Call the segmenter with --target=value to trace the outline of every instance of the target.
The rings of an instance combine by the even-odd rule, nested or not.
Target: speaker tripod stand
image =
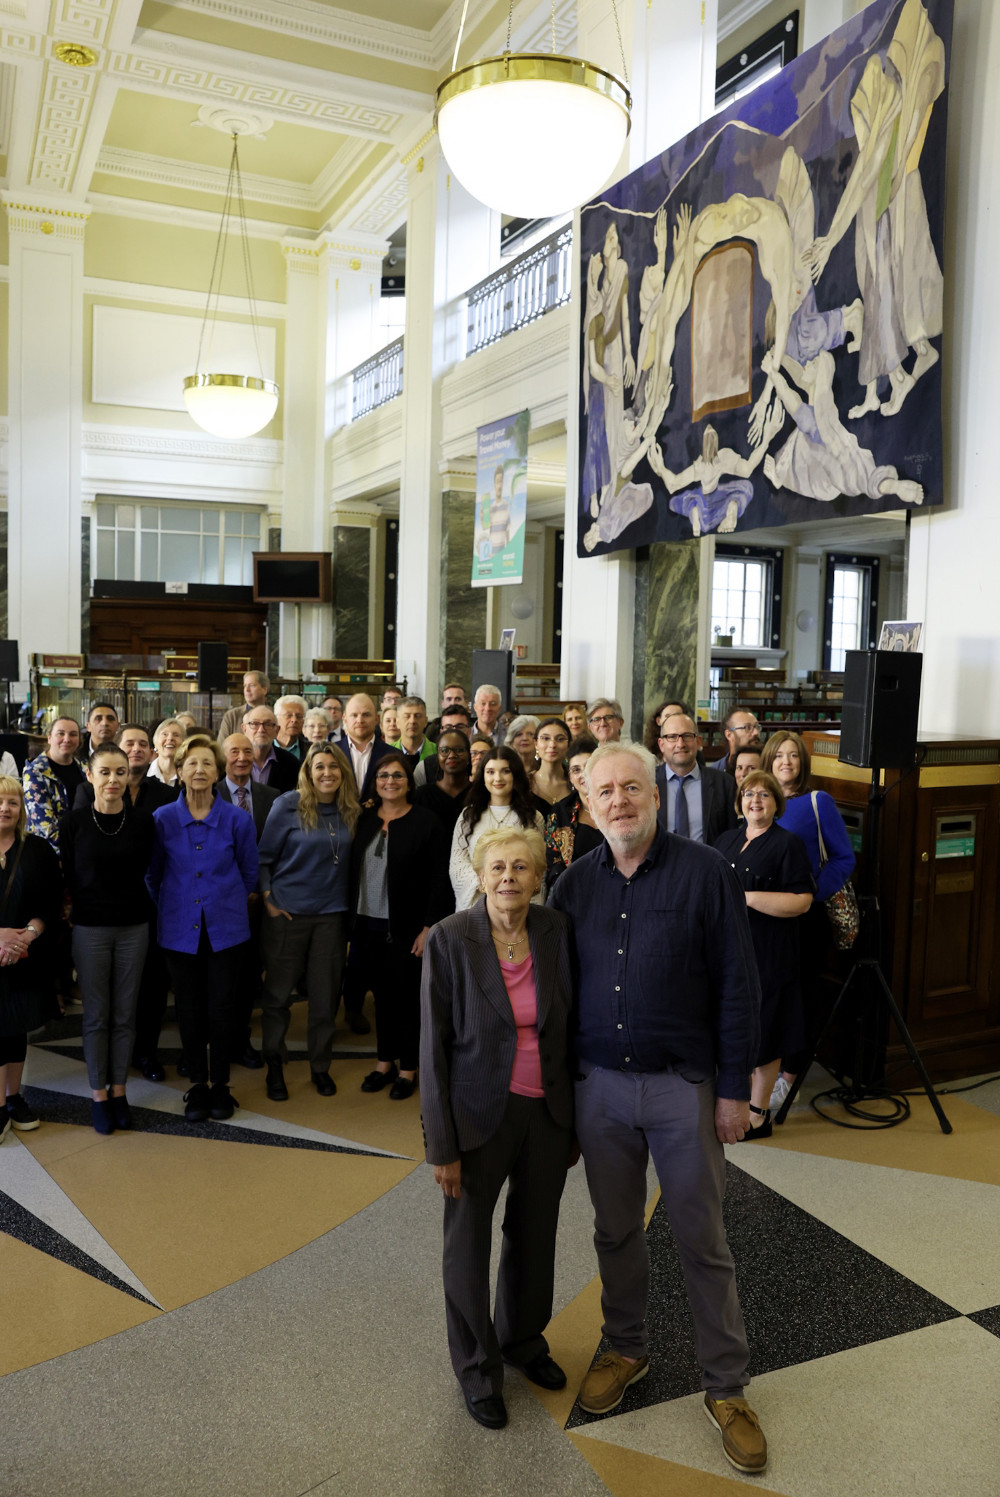
[[[783,1123],[805,1078],[838,1014],[853,1002],[857,1005],[855,1058],[850,1086],[842,1086],[836,1095],[851,1110],[861,1102],[882,1100],[892,1095],[874,1076],[879,1067],[878,1056],[866,1057],[866,1020],[875,1034],[883,1033],[889,1017],[893,1020],[944,1134],[953,1132],[881,967],[882,928],[879,890],[881,811],[886,792],[880,786],[880,768],[872,765],[872,781],[868,799],[868,825],[871,854],[865,880],[866,887],[859,901],[861,925],[856,945],[860,952],[820,1031],[806,1064],[801,1068],[775,1117],[775,1124]],[[887,1126],[872,1114],[858,1114],[870,1117],[870,1127]],[[876,1053],[882,1047],[876,1042]]]

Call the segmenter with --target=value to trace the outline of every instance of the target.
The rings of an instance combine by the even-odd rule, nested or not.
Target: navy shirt
[[[573,862],[555,885],[550,904],[572,918],[577,970],[576,1052],[581,1058],[608,1069],[651,1073],[675,1068],[692,1080],[715,1076],[718,1097],[747,1101],[758,1048],[760,992],[743,891],[730,866],[715,850],[665,832],[659,825],[646,859],[628,880],[619,872],[608,844]]]

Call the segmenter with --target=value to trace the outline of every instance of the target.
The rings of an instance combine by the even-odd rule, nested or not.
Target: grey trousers
[[[499,1129],[484,1145],[461,1155],[461,1198],[445,1197],[443,1272],[449,1347],[455,1374],[468,1397],[476,1400],[501,1394],[503,1383],[503,1359],[522,1365],[549,1350],[543,1332],[552,1315],[556,1229],[573,1134],[553,1121],[544,1100],[511,1094]],[[490,1261],[494,1210],[504,1182],[508,1182],[494,1316],[490,1315]]]
[[[714,1129],[715,1090],[713,1080],[694,1085],[673,1072],[635,1074],[603,1069],[582,1061],[575,1089],[576,1127],[595,1213],[595,1241],[602,1284],[603,1331],[616,1352],[637,1358],[647,1354],[646,1312],[649,1286],[649,1264],[644,1222],[647,1162],[651,1153],[683,1269],[694,1326],[696,1352],[702,1369],[702,1387],[715,1398],[741,1397],[748,1374],[749,1352],[731,1256],[722,1219],[726,1159]]]
[[[264,916],[260,949],[266,970],[261,1001],[262,1023],[262,1049],[265,1056],[288,1060],[285,1038],[289,1024],[291,993],[299,977],[306,976],[308,1009],[307,1048],[311,1070],[324,1073],[329,1070],[333,1050],[334,1018],[338,1003],[347,945],[347,913],[320,915],[296,915],[291,918]]]
[[[91,1091],[125,1083],[134,1045],[136,1008],[144,961],[149,939],[149,926],[144,923],[140,925],[115,927],[74,926],[72,934],[72,954],[82,994],[82,1040]]]

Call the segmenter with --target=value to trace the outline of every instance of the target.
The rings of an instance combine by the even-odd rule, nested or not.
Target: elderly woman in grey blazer
[[[571,1081],[567,1032],[571,1001],[568,926],[559,913],[531,903],[546,868],[544,842],[537,830],[517,826],[484,832],[472,855],[483,895],[473,906],[443,920],[427,936],[422,977],[421,1088],[426,1157],[445,1196],[443,1272],[450,1356],[470,1415],[486,1428],[501,1429],[508,1420],[502,1394],[504,1360],[518,1366],[530,1380],[547,1389],[563,1388],[567,1379],[550,1355],[543,1331],[551,1317],[556,1229],[561,1195],[574,1144]],[[489,1265],[493,1211],[504,1183],[508,1184],[494,1318],[490,1313]]]

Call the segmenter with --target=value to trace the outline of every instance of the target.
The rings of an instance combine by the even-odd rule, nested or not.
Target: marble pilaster
[[[333,653],[336,657],[362,659],[369,657],[369,597],[372,584],[371,545],[371,530],[368,526],[334,525],[334,583]]]
[[[657,543],[649,547],[648,557],[640,561],[638,569],[643,577],[642,586],[637,585],[637,633],[635,658],[643,673],[636,672],[633,696],[634,710],[641,702],[641,722],[667,695],[674,695],[694,706],[696,696],[699,626],[700,553],[697,539],[671,543]],[[633,723],[637,736],[641,731],[640,722]]]
[[[475,493],[450,490],[442,494],[441,594],[444,627],[441,632],[441,683],[454,679],[472,683],[472,650],[484,647],[486,641],[488,589],[471,587],[471,577],[475,520]]]

